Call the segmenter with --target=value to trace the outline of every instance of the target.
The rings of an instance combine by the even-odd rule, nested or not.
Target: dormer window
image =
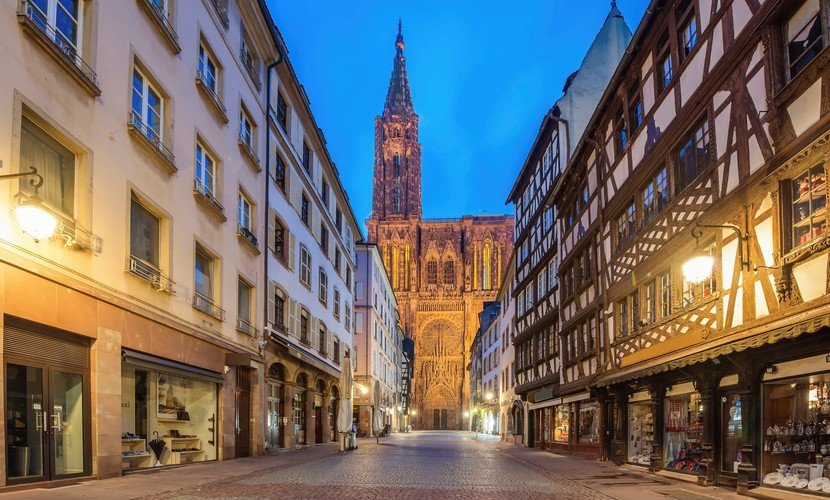
[[[792,78],[802,71],[818,54],[823,48],[825,44],[825,27],[823,26],[820,2],[815,0],[805,2],[788,21],[785,29],[788,78]]]

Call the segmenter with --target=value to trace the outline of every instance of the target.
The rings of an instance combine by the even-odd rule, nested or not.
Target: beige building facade
[[[2,323],[2,396],[0,402],[6,420],[0,431],[5,450],[0,454],[0,485],[62,480],[80,476],[107,477],[143,467],[225,459],[262,453],[264,428],[260,397],[266,374],[262,356],[266,281],[262,264],[266,226],[265,220],[266,64],[279,59],[279,36],[263,3],[227,0],[182,2],[80,0],[75,2],[3,0],[0,4],[0,54],[7,67],[0,78],[0,174],[24,173],[34,166],[44,183],[36,190],[26,178],[0,182],[0,316]],[[12,211],[18,204],[36,201],[58,221],[54,236],[37,240],[23,232]],[[152,441],[165,444],[158,456],[149,448]]]

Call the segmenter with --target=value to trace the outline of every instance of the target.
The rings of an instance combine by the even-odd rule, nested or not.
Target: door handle
[[[54,431],[60,431],[61,427],[61,424],[60,413],[56,414],[52,414],[51,416],[52,422],[51,429]]]
[[[37,411],[39,412],[35,412],[36,422],[36,430],[38,431],[42,431],[43,429],[43,412]]]

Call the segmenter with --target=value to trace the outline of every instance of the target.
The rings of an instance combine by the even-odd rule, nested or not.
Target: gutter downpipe
[[[269,277],[268,272],[268,265],[269,247],[267,238],[270,204],[270,166],[271,130],[271,86],[272,72],[284,59],[282,52],[278,46],[278,57],[266,66],[266,115],[265,119],[266,127],[266,154],[265,167],[266,173],[265,180],[266,188],[264,208],[265,233],[264,246],[264,263],[265,299],[263,303],[264,310],[263,333],[263,338],[265,330],[267,327],[270,333],[266,339],[274,340],[271,334],[270,325],[267,324],[268,320],[268,299],[267,294]]]

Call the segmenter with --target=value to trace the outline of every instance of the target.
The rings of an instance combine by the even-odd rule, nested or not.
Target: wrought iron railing
[[[136,257],[130,256],[126,262],[126,270],[138,277],[152,284],[158,291],[162,291],[173,294],[175,283],[170,279],[161,273],[159,269],[143,260]]]
[[[254,247],[258,247],[258,240],[255,236],[250,229],[238,223],[238,235],[245,239]]]
[[[165,1],[163,0],[156,1],[150,0],[143,0],[155,15],[156,19],[169,33],[174,40],[178,41],[178,36],[176,32],[166,8]]]
[[[221,99],[214,88],[209,82],[208,75],[204,74],[203,72],[199,71],[196,78],[197,82],[203,89],[208,95],[213,102],[216,107],[220,110],[223,115],[227,115],[227,111]]]
[[[138,133],[170,163],[174,163],[174,156],[171,150],[164,145],[159,134],[151,127],[143,122],[140,116],[134,111],[130,111],[129,127],[137,133]]]
[[[226,0],[212,0],[212,4],[216,10],[225,29],[229,29],[229,19],[227,9]]]
[[[196,292],[195,291],[193,301],[193,307],[223,322],[225,318],[225,311],[219,307],[209,298]]]
[[[31,0],[21,0],[21,9],[18,13],[18,17],[24,18],[30,25],[34,27],[55,46],[62,55],[76,67],[80,70],[83,75],[96,87],[98,87],[97,73],[84,61],[78,53],[76,48],[62,33],[49,23],[46,15]]]
[[[260,161],[258,156],[256,152],[253,148],[250,138],[246,138],[240,131],[239,135],[238,142],[240,146],[249,157],[259,166]]]
[[[255,336],[257,332],[249,320],[237,316],[236,321],[236,329],[241,332],[248,334],[248,335]]]
[[[258,90],[261,90],[262,86],[260,78],[258,72],[258,66],[255,66],[254,61],[250,53],[245,50],[243,46],[240,49],[240,57],[248,73],[255,85]]]

